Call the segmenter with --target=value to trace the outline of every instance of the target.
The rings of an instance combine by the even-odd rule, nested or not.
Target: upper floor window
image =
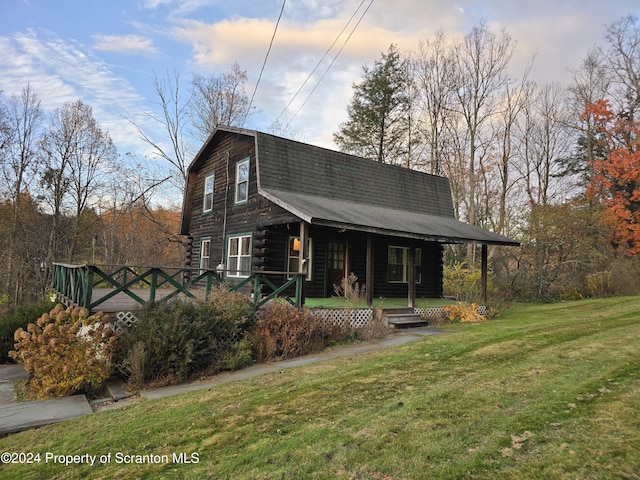
[[[203,208],[204,213],[212,211],[213,207],[214,193],[214,182],[215,176],[212,174],[205,177],[204,185]]]
[[[239,161],[236,165],[236,173],[235,204],[248,202],[249,176],[249,158]]]

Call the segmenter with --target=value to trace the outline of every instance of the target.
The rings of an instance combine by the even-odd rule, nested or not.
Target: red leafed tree
[[[587,106],[583,115],[583,121],[587,116],[596,127],[599,142],[605,154],[602,158],[594,159],[590,167],[592,174],[586,193],[589,199],[601,202],[605,208],[604,220],[612,231],[612,243],[630,254],[640,254],[640,122],[625,114],[615,114],[607,100],[600,100]]]

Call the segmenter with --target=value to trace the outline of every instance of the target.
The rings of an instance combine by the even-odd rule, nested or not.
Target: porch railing
[[[230,278],[223,275],[229,271],[202,270],[174,267],[148,267],[81,265],[54,263],[53,281],[52,288],[58,299],[65,303],[84,307],[93,312],[103,303],[119,294],[126,295],[141,305],[150,302],[171,300],[181,294],[189,298],[198,298],[191,290],[203,290],[207,298],[213,287],[225,283],[233,292],[245,287],[252,290],[253,303],[257,308],[277,297],[282,298],[296,306],[302,306],[302,285],[304,274],[289,272],[261,271],[241,272],[233,270],[234,274],[243,276],[243,278]],[[149,290],[148,300],[142,298],[135,291],[142,289]],[[96,288],[105,289],[105,294],[93,299],[93,293]],[[158,288],[169,289],[169,293],[157,299]],[[282,283],[274,283],[269,277],[284,277]],[[291,288],[295,288],[293,297],[285,293]]]

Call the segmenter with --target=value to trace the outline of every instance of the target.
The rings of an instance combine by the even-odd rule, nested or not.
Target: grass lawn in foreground
[[[402,346],[282,371],[215,388],[156,401],[141,401],[123,410],[116,410],[0,438],[0,451],[40,453],[41,463],[0,465],[0,479],[160,478],[309,479],[321,478],[356,479],[633,479],[640,469],[640,296],[540,305],[516,305],[499,318],[480,324],[456,324],[447,328],[454,333],[426,338]],[[96,455],[103,463],[66,466],[45,461],[46,453],[61,455]],[[159,463],[136,464],[151,453]],[[176,463],[173,454],[189,459],[198,463]]]

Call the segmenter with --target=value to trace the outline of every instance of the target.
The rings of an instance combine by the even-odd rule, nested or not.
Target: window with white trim
[[[408,283],[409,257],[409,247],[389,246],[388,251],[388,279],[389,283]],[[422,280],[422,252],[421,248],[415,248],[415,280],[416,284],[420,284]]]
[[[201,239],[200,254],[200,273],[204,273],[204,270],[208,269],[210,265],[210,253],[211,241],[208,237],[207,239]]]
[[[249,158],[246,159],[239,161],[236,165],[235,201],[236,204],[248,202],[249,176]]]
[[[228,236],[227,261],[227,276],[231,277],[244,278],[249,277],[251,268],[251,235]]]
[[[288,250],[288,260],[287,264],[288,268],[287,272],[298,272],[300,263],[300,249],[301,245],[300,241],[300,237],[295,237],[289,237]],[[307,263],[307,273],[306,280],[312,280],[313,263],[312,258],[313,258],[312,251],[312,238],[307,238],[307,249],[309,256]],[[293,278],[290,274],[288,278]]]
[[[203,207],[203,213],[209,212],[213,210],[214,190],[214,184],[215,176],[216,175],[212,174],[205,177],[204,184]]]

